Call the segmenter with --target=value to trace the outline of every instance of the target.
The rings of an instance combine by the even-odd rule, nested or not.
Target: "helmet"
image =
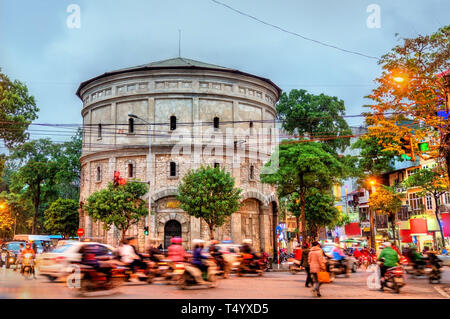
[[[27,242],[29,243],[26,243],[26,247],[27,249],[31,248],[31,243]]]
[[[182,238],[180,237],[172,237],[170,240],[171,243],[177,244],[181,244],[182,242]]]
[[[217,240],[211,240],[210,244],[213,245],[215,245],[219,243]]]

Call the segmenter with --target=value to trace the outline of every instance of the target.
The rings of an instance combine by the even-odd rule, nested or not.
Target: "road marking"
[[[450,295],[445,292],[442,288],[438,286],[434,286],[435,290],[440,294],[445,297],[450,299]]]

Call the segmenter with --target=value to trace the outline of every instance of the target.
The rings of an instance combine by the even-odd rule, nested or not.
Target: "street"
[[[196,289],[181,290],[174,286],[162,284],[157,282],[150,285],[146,283],[134,282],[125,283],[116,291],[94,292],[82,298],[146,299],[280,299],[317,299],[312,294],[310,288],[304,288],[304,282],[306,277],[304,273],[293,275],[287,272],[268,272],[262,277],[251,275],[240,277],[233,275],[230,279],[220,280],[218,287],[209,289],[204,288]],[[401,290],[400,295],[386,289],[382,292],[375,290],[369,290],[365,281],[370,274],[360,270],[356,273],[351,274],[349,278],[338,277],[333,283],[321,286],[322,299],[443,299],[450,298],[450,267],[444,267],[441,284],[430,285],[425,277],[416,279],[406,275],[406,285]],[[50,299],[81,298],[74,295],[72,290],[66,287],[63,281],[51,283],[44,277],[38,276],[36,280],[26,280],[19,274],[10,269],[0,269],[0,298],[31,299],[41,298]]]

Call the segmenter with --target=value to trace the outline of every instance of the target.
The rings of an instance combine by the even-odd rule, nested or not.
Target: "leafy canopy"
[[[61,234],[64,238],[68,238],[75,235],[79,225],[78,202],[71,199],[62,199],[60,198],[55,201],[51,203],[50,207],[44,212],[45,218],[44,226],[46,230],[52,234]]]
[[[210,229],[210,238],[214,239],[214,228],[222,226],[228,217],[233,213],[239,210],[240,206],[240,196],[241,190],[234,187],[235,182],[232,176],[219,168],[214,168],[201,166],[200,168],[188,172],[183,178],[181,183],[178,188],[178,193],[177,198],[180,202],[180,207],[190,215],[204,220]]]
[[[328,145],[333,151],[339,150],[344,151],[346,147],[350,145],[350,138],[342,138],[334,139],[333,136],[347,136],[352,134],[351,129],[344,118],[345,112],[345,108],[344,101],[324,94],[316,95],[309,93],[305,90],[292,89],[289,94],[283,93],[277,105],[278,116],[282,122],[283,127],[289,134],[298,134],[305,138],[315,138],[324,139],[324,143]]]
[[[88,197],[87,202],[83,208],[92,219],[94,221],[101,221],[105,230],[109,230],[112,225],[122,232],[122,241],[126,232],[130,226],[138,223],[140,219],[148,214],[147,202],[141,198],[148,192],[148,185],[137,182],[128,182],[125,184],[114,187],[113,183],[109,183],[107,188],[101,190],[93,193]]]

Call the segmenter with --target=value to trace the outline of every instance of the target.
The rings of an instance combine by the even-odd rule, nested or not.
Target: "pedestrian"
[[[303,244],[303,245],[300,263],[302,267],[304,267],[305,270],[307,275],[305,285],[305,287],[309,287],[313,285],[313,282],[311,276],[310,270],[310,266],[308,261],[309,249],[309,245],[306,243]]]
[[[312,276],[314,284],[313,291],[319,298],[321,296],[320,292],[320,288],[321,284],[318,279],[318,273],[326,270],[326,265],[323,251],[320,246],[320,244],[316,241],[312,242],[312,247],[308,255],[308,261],[310,268],[310,272]]]

